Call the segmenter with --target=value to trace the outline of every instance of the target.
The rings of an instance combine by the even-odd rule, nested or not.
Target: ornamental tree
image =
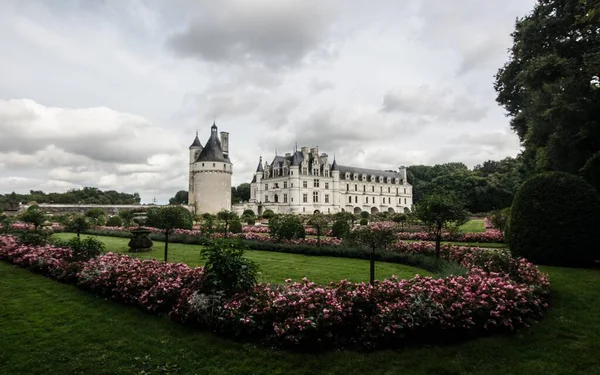
[[[464,208],[464,204],[452,194],[444,193],[434,193],[424,198],[416,205],[415,212],[416,217],[423,223],[429,233],[434,236],[436,245],[435,252],[436,259],[440,257],[441,240],[443,231],[454,229],[468,221],[469,217],[469,213]]]
[[[33,225],[36,232],[37,232],[39,228],[47,219],[47,217],[41,210],[38,205],[34,205],[29,207],[26,212],[25,212],[20,215],[20,219],[25,222]]]
[[[288,214],[284,215],[276,215],[269,220],[269,224],[270,234],[275,240],[280,241],[285,239],[288,240],[301,239],[305,237],[305,230],[301,219],[295,215]]]
[[[148,210],[146,224],[163,230],[165,237],[164,262],[166,263],[168,259],[168,245],[169,235],[176,229],[192,229],[192,217],[190,212],[182,206],[166,206],[168,207],[156,208],[152,208]]]
[[[68,221],[67,226],[67,230],[74,232],[77,234],[77,238],[79,238],[81,233],[84,232],[89,229],[90,225],[88,221],[85,216],[79,215],[75,215]]]
[[[98,225],[100,218],[104,216],[104,211],[100,208],[93,208],[89,210],[88,210],[85,215],[90,218],[95,225]]]
[[[125,226],[130,226],[133,220],[134,215],[133,211],[129,210],[122,210],[121,212],[120,210],[118,214],[121,219],[122,219],[124,227]]]
[[[325,215],[318,213],[311,215],[307,223],[307,224],[314,229],[315,229],[317,237],[317,246],[321,246],[321,236],[327,233],[329,226],[329,219]]]
[[[378,250],[385,250],[392,244],[395,239],[395,230],[394,225],[388,222],[377,222],[367,226],[362,226],[354,230],[350,234],[350,241],[356,244],[366,247],[370,250],[370,284],[373,285],[375,278],[375,252]]]
[[[232,211],[222,210],[221,211],[217,213],[217,219],[219,219],[223,224],[223,226],[225,237],[228,237],[229,226],[231,222],[235,220],[239,220],[238,214]]]

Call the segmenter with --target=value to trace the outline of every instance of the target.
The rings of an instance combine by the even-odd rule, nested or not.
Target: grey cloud
[[[206,1],[190,3],[192,15],[187,29],[182,33],[172,36],[168,44],[175,52],[184,57],[197,57],[203,60],[217,62],[240,63],[248,61],[258,62],[273,67],[298,64],[308,53],[319,48],[327,32],[329,20],[332,14],[331,3],[300,0],[270,1],[263,0],[250,2],[238,0],[229,2],[220,2]]]
[[[407,114],[415,114],[423,116],[445,120],[466,121],[478,121],[483,119],[487,113],[487,109],[473,102],[467,97],[453,93],[448,90],[431,89],[425,85],[418,88],[405,88],[389,91],[384,95],[382,107],[381,111],[388,112],[399,112]]]

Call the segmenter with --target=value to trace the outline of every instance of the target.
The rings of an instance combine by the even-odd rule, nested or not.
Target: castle
[[[406,167],[400,167],[398,171],[386,171],[338,165],[334,157],[332,164],[328,163],[328,155],[324,153],[319,154],[318,148],[302,147],[300,151],[279,156],[276,155],[270,165],[266,160],[263,166],[261,157],[251,184],[251,194],[249,202],[233,206],[234,211],[241,213],[245,209],[251,209],[260,216],[267,208],[277,213],[310,214],[318,212],[325,213],[349,212],[358,213],[365,211],[373,214],[381,212],[409,212],[412,206],[412,187],[407,181]]]
[[[189,188],[188,203],[193,213],[210,213],[215,214],[222,210],[231,210],[231,192],[233,165],[229,157],[229,133],[220,131],[220,140],[217,125],[213,123],[210,136],[205,146],[202,146],[197,134],[190,148],[189,171]]]

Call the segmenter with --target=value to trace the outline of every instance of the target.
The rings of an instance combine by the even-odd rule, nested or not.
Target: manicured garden
[[[520,333],[479,338],[451,345],[429,345],[365,353],[350,351],[330,351],[316,355],[266,349],[249,343],[239,343],[174,323],[162,317],[149,314],[138,309],[87,293],[71,285],[63,284],[4,262],[0,262],[0,374],[58,373],[71,374],[139,374],[143,370],[150,374],[392,374],[400,372],[404,374],[600,374],[597,355],[600,350],[600,272],[596,270],[542,267],[550,276],[552,297],[551,308],[544,319]]]
[[[259,281],[277,283],[283,283],[286,278],[298,281],[305,277],[317,283],[327,284],[331,281],[347,280],[357,282],[368,281],[369,273],[369,265],[367,261],[358,259],[351,259],[336,257],[316,257],[303,255],[251,250],[246,252],[246,257],[258,263],[260,267]],[[124,238],[101,236],[92,236],[99,239],[105,244],[108,251],[130,255],[142,259],[162,259],[164,243],[156,240],[152,252],[138,253],[128,253],[128,239]],[[169,247],[169,261],[174,262],[180,262],[185,263],[192,267],[204,265],[200,255],[200,250],[203,246],[177,243],[172,243]],[[383,279],[395,275],[400,278],[410,278],[418,274],[425,276],[432,275],[429,271],[401,264],[378,262],[377,267],[377,278]],[[62,239],[70,239],[76,235],[69,233],[58,233],[53,236]],[[83,234],[82,238],[91,237]]]

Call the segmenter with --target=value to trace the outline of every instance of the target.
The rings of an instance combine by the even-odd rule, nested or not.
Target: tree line
[[[140,204],[141,199],[139,193],[124,193],[113,190],[103,191],[94,187],[85,187],[82,189],[72,189],[62,193],[53,192],[51,193],[46,193],[40,190],[30,190],[29,194],[21,194],[13,192],[8,194],[0,195],[0,207],[9,210],[13,210],[18,209],[20,203],[25,203],[34,202],[38,203],[71,204],[122,204],[127,205]]]

